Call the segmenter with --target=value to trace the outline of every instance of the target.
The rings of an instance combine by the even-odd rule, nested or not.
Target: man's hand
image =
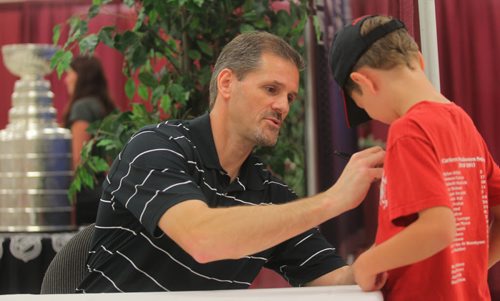
[[[342,212],[350,210],[358,206],[365,197],[372,183],[382,177],[383,171],[383,164],[385,152],[382,148],[377,146],[369,148],[354,154],[346,166],[336,183],[324,193],[340,203],[336,204],[342,208]]]

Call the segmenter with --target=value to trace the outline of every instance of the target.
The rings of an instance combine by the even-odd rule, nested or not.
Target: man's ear
[[[368,75],[361,72],[355,71],[350,74],[350,77],[353,82],[357,84],[360,88],[362,93],[366,91],[368,91],[373,94],[376,92],[376,85],[374,82]]]
[[[225,100],[226,99],[230,98],[231,90],[231,85],[232,83],[235,78],[235,74],[230,69],[226,68],[222,70],[218,74],[217,78],[217,82],[218,94],[222,96]]]

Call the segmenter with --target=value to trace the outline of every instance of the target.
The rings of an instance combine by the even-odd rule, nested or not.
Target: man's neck
[[[228,130],[233,127],[227,126],[227,120],[222,116],[213,111],[210,114],[211,118],[210,119],[214,141],[219,161],[222,167],[229,175],[232,181],[238,176],[240,169],[244,162],[253,150],[253,145],[249,145],[248,142],[242,141],[241,137],[237,136],[237,134]]]

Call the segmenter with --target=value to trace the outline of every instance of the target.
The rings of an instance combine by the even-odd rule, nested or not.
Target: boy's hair
[[[367,66],[376,69],[388,70],[400,65],[406,65],[410,70],[414,68],[413,62],[418,56],[419,48],[414,39],[410,36],[405,28],[400,28],[388,34],[374,42],[362,56],[361,56],[353,67],[351,73],[364,66]],[[383,24],[387,23],[394,18],[386,16],[373,16],[365,20],[361,27],[361,35],[366,36],[369,32]],[[356,85],[349,76],[343,90],[351,96],[353,91],[361,92],[358,85]]]
[[[236,75],[238,80],[242,80],[246,74],[260,67],[261,57],[263,53],[271,53],[287,60],[295,64],[300,71],[304,68],[304,61],[300,54],[281,38],[272,34],[265,32],[257,32],[249,32],[240,34],[226,45],[220,54],[214,67],[210,83],[210,88],[209,92],[210,104],[209,106],[212,110],[218,91],[217,82],[217,78],[219,74],[223,69],[227,68],[233,71]]]
[[[399,65],[406,65],[412,68],[412,61],[418,57],[418,46],[405,29],[404,23],[397,19],[384,16],[365,16],[355,20],[350,24],[348,24],[335,34],[330,51],[330,64],[334,79],[342,89],[347,123],[349,127],[358,125],[371,119],[365,110],[357,106],[352,97],[353,90],[360,91],[358,86],[350,79],[350,74],[355,71],[364,66],[380,69],[389,69]]]

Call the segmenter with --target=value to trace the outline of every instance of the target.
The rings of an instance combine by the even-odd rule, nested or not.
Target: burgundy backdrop
[[[18,43],[52,43],[52,30],[55,25],[64,23],[72,16],[87,14],[89,1],[77,0],[67,1],[63,0],[30,1],[7,3],[0,4],[0,46]],[[99,46],[96,51],[96,56],[101,59],[107,76],[111,94],[117,105],[122,109],[126,108],[127,103],[124,91],[125,78],[122,74],[122,59],[118,52],[103,46]],[[115,25],[119,28],[125,28],[131,24],[132,18],[128,8],[119,4],[115,4],[106,6],[105,15],[96,17],[89,25],[89,30],[92,32],[105,25]],[[8,121],[8,110],[11,106],[11,95],[13,91],[14,83],[18,78],[13,75],[4,67],[3,58],[0,62],[0,129],[4,129]],[[68,100],[68,96],[62,79],[58,79],[55,72],[47,77],[51,83],[54,94],[54,105],[58,111],[58,120],[60,120],[63,109]],[[67,36],[67,30],[62,32],[61,40],[65,40]]]
[[[460,1],[452,0],[436,0],[436,7],[442,93],[463,107],[472,116],[498,163],[500,159],[500,141],[496,139],[495,131],[499,128],[500,106],[494,105],[498,91],[495,81],[496,70],[500,70],[500,60],[494,55],[500,53],[500,1],[493,0]],[[89,1],[77,0],[31,0],[0,4],[0,46],[15,43],[51,43],[52,29],[56,24],[63,23],[72,15],[86,13]],[[375,1],[357,0],[350,0],[352,18],[367,14],[380,13],[395,15],[406,22],[410,30],[418,37],[418,27],[417,0],[379,0]],[[95,55],[103,61],[110,87],[112,96],[119,107],[124,109],[128,106],[123,89],[125,79],[121,72],[122,60],[116,51],[103,47],[98,47]],[[133,18],[127,8],[119,4],[114,4],[107,7],[105,16],[97,17],[89,26],[91,32],[100,26],[113,24],[121,28],[130,27]],[[16,78],[7,71],[0,59],[0,130],[7,125],[8,110],[11,106],[11,95]],[[362,208],[363,230],[368,234],[365,239],[371,240],[377,225],[373,209],[377,203],[376,192],[372,192]],[[53,73],[49,78],[52,84],[52,90],[55,94],[54,105],[58,111],[59,120],[63,108],[67,101],[67,94],[63,83]],[[494,300],[500,300],[500,266],[490,273],[490,282]],[[373,122],[362,131],[374,133],[376,138],[385,139],[386,127]],[[258,280],[257,287],[270,287],[285,286],[284,282],[272,276]],[[347,6],[348,0],[325,0],[325,7],[330,8],[342,5]],[[331,98],[317,99],[319,109],[325,106],[324,102],[330,102]],[[329,172],[323,181],[329,184],[336,178]],[[353,215],[338,225],[352,222],[352,218],[359,219],[359,215]],[[332,159],[332,165],[324,164],[320,169],[336,169]],[[330,133],[349,132],[344,128],[335,128]],[[346,253],[353,253],[352,248],[338,245]],[[330,123],[332,127],[343,127],[343,122]],[[328,226],[322,228],[324,232],[334,231]],[[320,118],[325,109],[316,113]],[[343,8],[340,13],[349,14]],[[338,139],[330,137],[327,141]]]

